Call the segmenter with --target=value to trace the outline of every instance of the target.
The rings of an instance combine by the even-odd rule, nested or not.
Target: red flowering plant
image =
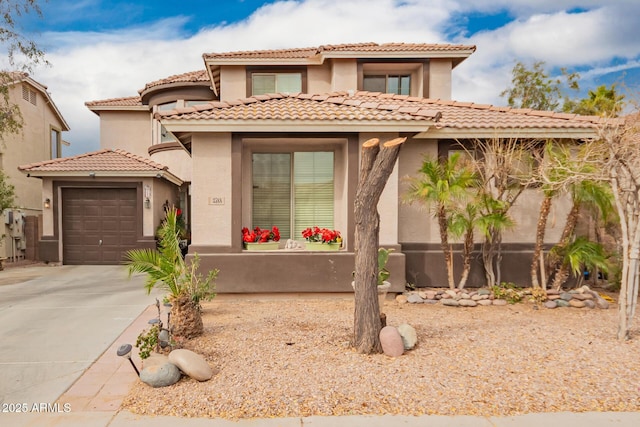
[[[271,230],[267,229],[262,229],[259,227],[255,227],[252,231],[246,227],[242,228],[242,238],[244,243],[263,243],[272,241],[277,242],[280,240],[280,235],[278,227],[273,226]]]
[[[306,240],[310,242],[331,243],[342,243],[342,238],[339,231],[335,230],[331,230],[327,228],[320,228],[316,226],[305,229],[302,231],[302,235]]]

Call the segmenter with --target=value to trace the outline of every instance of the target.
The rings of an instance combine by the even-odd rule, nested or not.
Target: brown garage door
[[[136,246],[137,235],[136,230],[136,190],[132,188],[68,188],[62,190],[62,210],[63,264],[118,264],[122,262],[124,252]]]

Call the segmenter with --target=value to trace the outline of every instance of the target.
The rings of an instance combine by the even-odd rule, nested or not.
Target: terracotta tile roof
[[[154,81],[146,84],[144,89],[140,90],[139,93],[141,93],[153,87],[162,85],[175,83],[204,82],[209,82],[210,78],[205,69],[170,76],[166,78]]]
[[[330,120],[355,121],[413,121],[436,122],[434,127],[438,129],[480,129],[547,128],[591,128],[602,120],[598,117],[582,116],[570,114],[503,107],[467,102],[447,101],[362,91],[351,94],[344,92],[325,94],[269,94],[231,101],[213,102],[183,109],[160,112],[158,117],[167,120],[299,120],[325,121]]]
[[[378,52],[460,52],[475,51],[475,46],[469,45],[437,44],[409,43],[389,43],[381,44],[369,42],[371,43],[340,44],[338,45],[325,45],[317,47],[286,49],[243,51],[220,53],[206,53],[202,56],[205,60],[226,59],[304,59],[312,57],[319,54],[328,54],[335,52],[367,53]]]
[[[25,172],[88,172],[92,171],[99,172],[158,172],[168,170],[167,167],[155,162],[120,149],[102,149],[97,151],[87,153],[70,157],[62,158],[19,166],[18,169]]]
[[[85,102],[85,105],[90,108],[95,107],[121,107],[142,106],[141,98],[138,96],[131,96],[133,97],[110,98],[111,99],[100,100]]]

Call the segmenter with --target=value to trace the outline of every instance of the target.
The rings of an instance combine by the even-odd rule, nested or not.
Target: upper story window
[[[414,60],[408,59],[400,62],[393,60],[371,62],[364,60],[358,62],[358,89],[372,92],[376,92],[423,97],[428,96],[428,62],[421,60]]]
[[[246,97],[271,93],[293,93],[306,92],[307,88],[307,68],[304,66],[281,66],[277,67],[273,66],[248,66],[246,69]]]
[[[410,95],[411,79],[411,75],[365,75],[363,78],[363,89],[366,91],[388,93],[403,95]]]
[[[258,95],[270,93],[297,93],[302,91],[302,73],[253,73],[251,82],[252,84],[252,95]]]
[[[62,157],[62,145],[61,132],[57,129],[51,128],[50,139],[51,155],[51,159],[54,159]]]
[[[37,94],[35,90],[24,84],[22,86],[22,95],[24,100],[29,102],[34,105],[37,105]]]

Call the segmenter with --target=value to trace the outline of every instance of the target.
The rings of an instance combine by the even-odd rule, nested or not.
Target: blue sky
[[[544,60],[550,73],[557,75],[561,66],[580,72],[584,91],[600,84],[620,83],[629,95],[639,93],[640,73],[640,2],[636,0],[247,0],[134,1],[80,0],[40,0],[43,19],[30,15],[19,21],[25,33],[39,42],[52,66],[33,69],[32,76],[47,87],[72,130],[63,136],[72,146],[64,148],[63,155],[73,155],[99,148],[99,119],[84,106],[86,101],[134,95],[148,82],[176,74],[203,68],[202,54],[208,52],[314,46],[333,43],[366,42],[410,42],[475,44],[478,51],[454,70],[453,97],[458,100],[503,105],[507,102],[498,95],[509,85],[511,69],[517,60],[530,64]]]

